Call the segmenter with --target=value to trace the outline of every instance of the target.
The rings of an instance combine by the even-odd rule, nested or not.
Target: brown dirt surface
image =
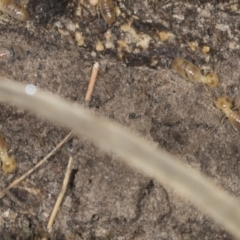
[[[19,44],[25,49],[25,55],[6,63],[0,63],[0,75],[27,84],[31,84],[83,105],[92,66],[96,60],[100,63],[98,79],[89,107],[98,114],[112,119],[138,132],[154,144],[177,156],[184,162],[206,175],[214,182],[236,197],[240,197],[240,154],[239,147],[240,135],[233,128],[227,119],[222,120],[224,114],[214,106],[214,99],[225,94],[231,98],[239,94],[239,71],[240,6],[237,1],[176,1],[138,0],[132,1],[118,0],[114,1],[117,14],[116,20],[110,27],[103,19],[98,8],[90,5],[87,0],[72,1],[64,0],[32,0],[20,2],[27,7],[30,16],[30,22],[19,22],[4,14],[0,16],[1,44]],[[188,202],[163,185],[127,166],[114,155],[104,153],[86,139],[74,137],[74,138],[38,170],[0,199],[0,226],[1,240],[24,239],[78,240],[82,239],[97,240],[113,239],[120,240],[147,240],[233,239],[222,227],[216,224],[204,213],[199,211]],[[0,189],[3,189],[33,166],[57,145],[70,130],[57,125],[16,107],[1,103],[0,128],[6,140],[9,154],[15,156],[18,164],[17,171],[9,176],[0,171]],[[219,74],[220,84],[217,88],[210,88],[200,83],[194,83],[187,81],[169,68],[173,57],[183,57],[200,67],[203,72],[215,71]],[[46,226],[63,181],[69,155],[74,157],[74,165],[70,182],[62,205],[59,211],[51,233],[47,232]],[[170,34],[170,38],[164,42],[160,39],[160,32]],[[204,54],[201,50],[204,45],[210,47],[210,53]]]

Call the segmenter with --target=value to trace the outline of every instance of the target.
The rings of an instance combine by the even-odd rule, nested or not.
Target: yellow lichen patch
[[[102,51],[104,50],[104,46],[102,42],[100,41],[99,40],[96,44],[96,50],[101,52]]]
[[[59,28],[58,31],[62,36],[69,36],[69,32],[62,28]]]
[[[119,7],[115,7],[116,16],[120,16],[121,14],[121,9]]]
[[[232,4],[231,7],[230,7],[233,12],[234,12],[238,11],[239,7],[238,9],[238,4]]]
[[[78,46],[83,46],[84,44],[84,37],[83,37],[81,32],[75,32],[75,39],[77,43]]]
[[[130,52],[130,49],[128,45],[125,40],[118,40],[117,43],[117,49],[119,58],[122,59],[123,54],[123,50],[125,52]]]
[[[203,54],[208,54],[210,51],[210,47],[206,46],[203,46],[202,51]]]
[[[106,41],[105,42],[105,48],[108,49],[114,49],[115,47],[114,42],[116,38],[116,36],[112,34],[113,33],[109,30],[110,31],[107,31],[104,35]]]
[[[166,42],[171,38],[174,36],[171,32],[163,31],[159,31],[158,33],[159,39],[160,37],[161,42]]]
[[[146,50],[149,46],[150,42],[152,38],[148,35],[144,34],[140,34],[142,35],[139,35],[139,38],[136,44],[136,46],[142,48],[144,50]]]
[[[89,3],[93,6],[97,6],[98,4],[98,0],[89,0]]]
[[[75,32],[76,30],[76,24],[71,21],[69,21],[69,23],[68,21],[66,25],[65,25],[67,30],[70,32]]]
[[[210,56],[206,54],[204,58],[204,59],[207,64],[210,60]]]
[[[124,33],[125,31],[125,39],[128,44],[128,45],[133,44],[137,46],[137,47],[141,47],[144,51],[145,50],[149,47],[150,42],[152,39],[149,35],[141,33],[138,34],[135,30],[131,25],[131,22],[126,23],[128,24],[123,24],[120,28]]]
[[[197,50],[199,45],[197,41],[192,41],[188,42],[188,45],[192,51],[196,51]]]

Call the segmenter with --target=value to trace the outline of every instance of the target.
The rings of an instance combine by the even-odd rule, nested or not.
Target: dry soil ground
[[[212,104],[215,98],[222,95],[232,96],[239,94],[239,71],[240,5],[234,1],[210,1],[116,0],[118,15],[115,23],[111,26],[106,25],[97,8],[93,7],[85,0],[75,2],[48,0],[43,1],[31,0],[26,4],[31,19],[28,23],[23,23],[1,14],[0,44],[19,44],[25,49],[25,56],[7,63],[0,63],[0,75],[11,78],[22,83],[30,83],[78,103],[83,103],[92,66],[96,60],[100,63],[99,78],[90,105],[92,110],[124,125],[177,156],[184,162],[206,175],[219,185],[236,197],[240,197],[240,155],[239,146],[240,136],[225,118],[220,124],[223,114]],[[85,139],[75,137],[46,164],[6,195],[0,199],[0,227],[1,239],[72,239],[76,240],[85,239],[150,240],[159,239],[163,240],[178,239],[186,240],[195,239],[234,239],[208,217],[169,189],[157,182],[128,167],[113,155],[106,154]],[[33,115],[27,111],[1,103],[0,126],[10,151],[16,158],[18,163],[18,170],[10,176],[0,172],[2,189],[33,166],[51,150],[70,131]],[[171,60],[176,56],[183,57],[196,64],[205,70],[219,73],[220,85],[212,90],[202,84],[187,82],[169,68]],[[70,151],[74,159],[74,166],[70,183],[61,208],[58,214],[51,233],[46,232],[47,222],[62,183]],[[169,41],[162,43],[158,33],[163,31],[171,32],[172,36]],[[207,55],[201,52],[202,46],[209,46],[211,50]],[[194,50],[189,46],[196,41],[199,47]],[[96,50],[96,44],[104,49]]]

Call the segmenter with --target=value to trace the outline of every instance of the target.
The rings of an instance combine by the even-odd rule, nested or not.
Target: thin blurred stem
[[[57,213],[59,209],[65,194],[69,180],[72,168],[73,160],[72,156],[70,156],[68,163],[67,168],[63,182],[63,184],[58,197],[53,209],[50,217],[48,223],[47,228],[49,232],[51,231],[53,223],[56,217]]]
[[[173,156],[160,149],[156,149],[147,141],[132,133],[127,129],[117,124],[105,119],[97,117],[84,108],[75,105],[51,94],[39,90],[33,95],[27,95],[25,91],[25,86],[0,77],[0,99],[8,102],[31,110],[49,119],[68,127],[78,134],[87,137],[99,145],[102,149],[113,152],[125,160],[126,163],[133,165],[144,173],[171,187],[180,194],[191,201],[202,210],[207,212],[215,221],[221,224],[238,239],[240,239],[240,204],[228,194],[213,184],[197,171],[180,162]]]

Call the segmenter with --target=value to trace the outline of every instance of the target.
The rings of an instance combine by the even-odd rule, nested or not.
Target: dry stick
[[[86,103],[90,103],[89,102],[91,98],[92,94],[95,84],[96,81],[99,68],[99,64],[97,61],[93,66],[91,76],[90,78],[88,87],[85,99]]]
[[[0,198],[2,198],[7,191],[14,187],[18,184],[28,176],[34,171],[38,168],[45,162],[53,155],[69,140],[72,135],[72,132],[70,132],[53,150],[43,159],[31,169],[29,170],[19,178],[17,179],[13,182],[10,185],[0,192]]]
[[[68,164],[67,169],[63,183],[63,185],[55,204],[48,222],[47,228],[49,232],[51,231],[53,223],[55,219],[61,203],[65,194],[69,179],[70,176],[73,159],[71,156],[70,156]],[[92,70],[91,76],[90,78],[88,87],[85,99],[86,103],[87,107],[88,106],[91,99],[92,94],[96,81],[99,68],[99,63],[96,62],[93,67]]]
[[[62,188],[60,192],[54,207],[51,214],[47,227],[48,231],[51,231],[52,226],[55,219],[61,203],[63,199],[64,195],[66,191],[70,176],[72,168],[73,160],[72,156],[70,156],[68,164],[67,169],[63,183]]]

